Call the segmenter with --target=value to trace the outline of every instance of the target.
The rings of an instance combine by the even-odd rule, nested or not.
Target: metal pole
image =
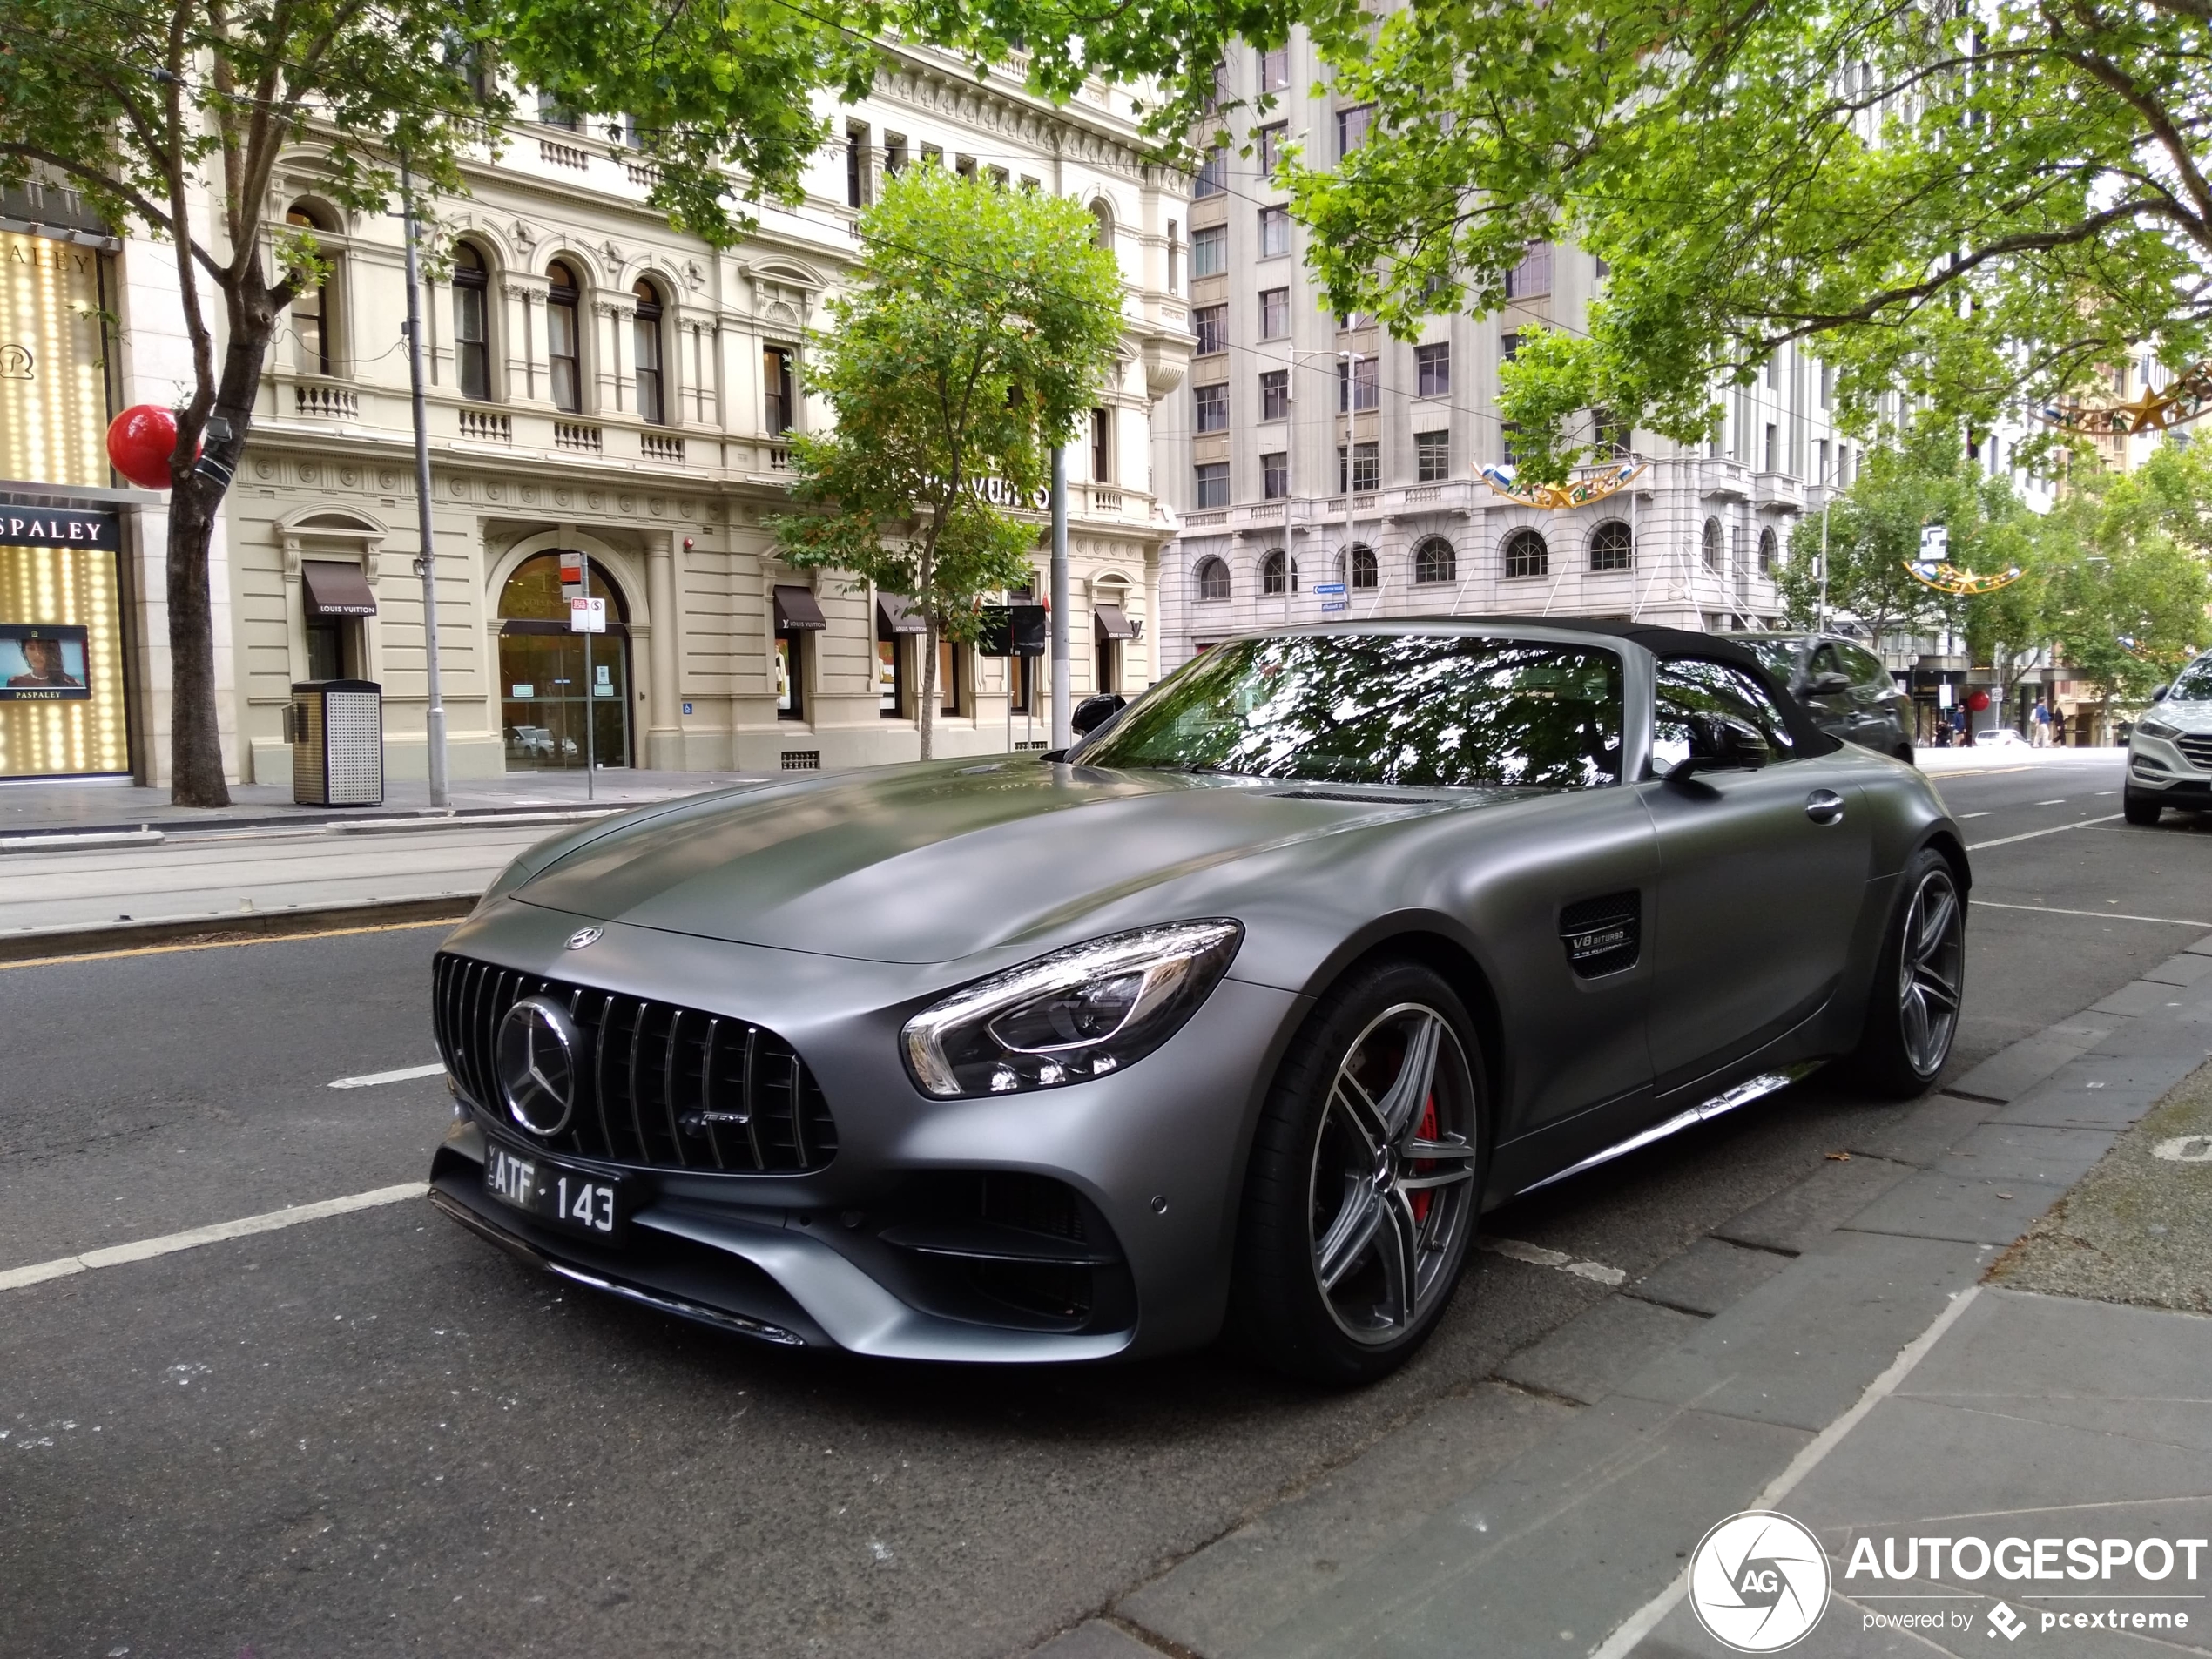
[[[1827,625],[1829,563],[1829,508],[1831,491],[1827,489],[1824,481],[1820,563],[1820,579],[1817,614],[1817,631],[1824,632]]]
[[[583,632],[583,662],[585,745],[587,782],[587,800],[596,799],[596,685],[593,674],[592,651],[592,633],[588,630]],[[590,596],[590,567],[588,551],[579,549],[578,553],[582,596],[587,602],[587,621]]]
[[[421,583],[426,677],[426,738],[429,803],[441,807],[449,805],[446,741],[446,711],[442,702],[439,658],[430,469],[427,437],[425,395],[421,341],[421,328],[417,227],[412,203],[411,174],[403,155],[401,166],[408,301],[407,334],[408,346],[419,541],[418,566]]]
[[[1349,587],[1353,535],[1353,495],[1355,460],[1356,402],[1356,368],[1360,354],[1349,351],[1339,354],[1347,359],[1344,395],[1345,419],[1342,481],[1345,490],[1345,541],[1342,557],[1347,591]]]
[[[1054,750],[1065,750],[1074,740],[1071,722],[1071,665],[1069,658],[1069,595],[1066,459],[1064,444],[1053,448],[1050,521],[1051,686],[1051,740]]]

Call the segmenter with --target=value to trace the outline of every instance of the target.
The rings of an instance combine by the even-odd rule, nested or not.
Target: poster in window
[[[792,643],[789,637],[779,635],[775,638],[775,670],[779,712],[788,713],[793,711],[792,669],[791,660]]]
[[[0,701],[50,701],[91,698],[87,628],[82,624],[0,624]]]
[[[876,643],[877,664],[876,678],[880,711],[895,715],[899,708],[898,666],[897,660],[898,646],[894,640],[879,639]]]

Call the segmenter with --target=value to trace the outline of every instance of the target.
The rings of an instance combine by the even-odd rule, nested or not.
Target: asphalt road
[[[1326,1395],[1290,1386],[1217,1354],[1089,1372],[982,1372],[785,1355],[556,1287],[409,1201],[0,1292],[0,1652],[32,1656],[450,1654],[988,1655],[1019,1652],[1387,1433],[1607,1293],[1588,1278],[1485,1252],[1429,1348],[1397,1377],[1361,1394]],[[0,970],[0,1270],[421,1177],[448,1109],[435,1077],[336,1091],[330,1081],[429,1062],[424,991],[435,927]],[[1980,851],[1959,1067],[2085,1006],[2212,928],[2212,828],[2176,818],[2155,832],[2093,821],[2118,810],[2119,765],[2110,754],[1948,772],[1939,783]],[[1639,1273],[1892,1116],[1817,1079],[1768,1103],[1492,1216],[1489,1231]]]

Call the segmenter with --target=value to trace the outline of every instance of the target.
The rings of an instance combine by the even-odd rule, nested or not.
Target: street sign
[[[570,631],[575,633],[604,633],[606,630],[606,602],[604,597],[573,597],[570,602]]]
[[[1922,561],[1936,562],[1947,558],[1947,527],[1941,525],[1929,525],[1922,529],[1919,543],[1919,556]]]
[[[1348,608],[1345,583],[1316,583],[1313,590],[1320,599],[1322,612],[1327,613],[1345,611]]]

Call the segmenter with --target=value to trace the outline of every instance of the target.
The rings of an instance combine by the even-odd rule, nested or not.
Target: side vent
[[[1568,964],[1578,978],[1592,979],[1632,968],[1639,960],[1641,940],[1641,893],[1630,890],[1580,901],[1564,907],[1560,914],[1560,932]]]

